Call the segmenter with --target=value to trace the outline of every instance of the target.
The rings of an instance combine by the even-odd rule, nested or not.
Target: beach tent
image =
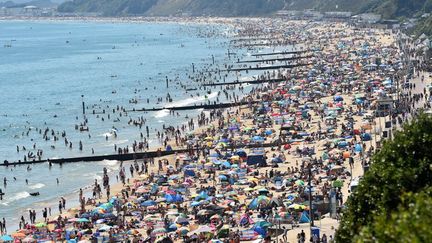
[[[249,155],[247,158],[247,165],[253,165],[258,164],[260,166],[265,166],[266,164],[266,162],[263,154],[256,154],[254,155]]]
[[[310,219],[308,215],[307,211],[303,211],[300,217],[299,222],[300,223],[309,223],[310,221]]]
[[[253,230],[257,233],[263,237],[265,237],[267,234],[266,228],[265,230],[264,228],[259,226],[255,226],[254,228],[253,226]]]
[[[362,144],[356,144],[355,147],[355,151],[357,152],[361,152],[363,149],[361,145]]]
[[[176,203],[181,202],[179,203],[183,202],[184,199],[183,198],[180,194],[170,195],[172,194],[167,194],[163,197],[165,197],[167,203]]]

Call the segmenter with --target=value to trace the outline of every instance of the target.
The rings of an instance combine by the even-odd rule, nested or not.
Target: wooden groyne
[[[309,50],[305,50],[301,51],[288,51],[278,52],[266,53],[262,53],[252,54],[252,56],[259,57],[257,56],[262,56],[279,55],[295,54],[299,54],[311,51]]]
[[[248,60],[237,62],[238,63],[248,63],[265,62],[284,61],[298,60],[303,59],[307,59],[312,57],[314,56],[310,55],[309,56],[291,57],[278,58],[264,59]]]
[[[226,103],[219,103],[209,104],[193,105],[187,106],[169,107],[149,108],[127,110],[127,112],[144,112],[151,111],[170,110],[174,110],[172,111],[179,110],[185,110],[204,109],[206,110],[226,108],[245,105],[258,103],[258,101],[248,101],[250,102],[246,102]]]
[[[47,163],[56,164],[70,163],[87,162],[96,162],[100,161],[107,160],[128,161],[138,159],[152,158],[161,157],[178,153],[185,153],[198,150],[195,147],[194,149],[178,149],[167,151],[153,151],[132,153],[120,154],[116,154],[93,156],[77,157],[63,158],[53,159],[37,160],[22,162],[5,162],[0,164],[0,166],[10,166],[31,165]],[[233,146],[234,149],[245,148],[260,148],[280,146],[287,144],[288,143],[279,143],[281,144],[273,143],[255,143],[251,144]]]
[[[257,80],[239,81],[230,82],[216,83],[211,83],[203,84],[203,86],[215,86],[232,85],[251,84],[271,83],[276,82],[281,82],[287,80],[284,78],[279,78],[277,79],[265,79]]]
[[[259,66],[251,67],[253,66],[241,68],[229,68],[225,70],[220,70],[223,71],[229,72],[234,71],[232,72],[242,71],[261,70],[272,70],[284,68],[291,68],[305,66],[312,65],[309,63],[305,64],[293,64],[283,65],[265,66]]]

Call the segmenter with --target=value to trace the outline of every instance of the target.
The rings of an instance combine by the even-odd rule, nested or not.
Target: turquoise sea
[[[0,162],[23,160],[24,155],[42,148],[44,158],[59,158],[90,155],[92,147],[97,155],[114,153],[114,145],[121,146],[131,145],[134,140],[140,141],[140,129],[128,124],[129,119],[136,119],[142,116],[150,127],[152,146],[158,145],[154,129],[161,129],[163,124],[176,126],[186,122],[185,114],[194,118],[200,111],[182,112],[179,117],[171,117],[167,111],[148,113],[128,113],[128,117],[112,115],[110,119],[88,115],[90,132],[80,132],[74,129],[83,119],[81,104],[83,100],[91,113],[92,108],[111,110],[118,105],[128,109],[161,106],[165,105],[165,97],[168,91],[175,102],[170,105],[183,105],[216,100],[218,90],[210,91],[199,90],[187,93],[179,85],[184,84],[191,88],[196,87],[188,76],[192,71],[192,62],[198,71],[212,62],[212,54],[217,63],[222,63],[226,57],[230,29],[225,26],[158,23],[128,23],[13,21],[0,21]],[[0,188],[6,193],[0,204],[0,216],[7,219],[9,229],[15,229],[22,214],[28,219],[27,209],[34,207],[40,220],[42,207],[51,207],[53,213],[57,213],[56,203],[61,196],[66,196],[69,207],[76,202],[78,188],[89,186],[95,179],[101,179],[103,167],[107,167],[112,175],[118,171],[119,165],[117,161],[96,162],[55,165],[49,169],[47,164],[35,165],[29,172],[25,166],[4,168],[0,166]],[[59,141],[52,140],[51,128],[56,133],[66,132],[68,140],[73,142],[73,149],[66,147],[62,136]],[[44,130],[48,128],[49,140],[45,140],[36,128]],[[29,193],[39,191],[41,195],[33,198]],[[165,76],[172,80],[167,90]],[[113,126],[117,131],[117,138],[112,137]],[[83,150],[79,151],[78,142],[83,141]],[[162,97],[164,101],[157,105],[157,97]],[[219,35],[203,37],[210,33],[222,33]],[[7,178],[7,187],[3,185],[3,178]],[[238,77],[226,77],[228,81]],[[56,184],[56,178],[60,179],[60,185]],[[134,98],[138,103],[129,103]],[[30,180],[28,186],[24,179]]]

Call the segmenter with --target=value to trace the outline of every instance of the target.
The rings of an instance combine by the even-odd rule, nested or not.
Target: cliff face
[[[74,0],[64,3],[57,8],[62,12],[99,12],[107,16],[142,15],[153,16],[151,15],[160,16],[174,15],[182,13],[198,16],[204,15],[223,16],[240,16],[263,15],[269,14],[284,8],[285,0]]]
[[[203,15],[226,16],[243,16],[264,15],[271,14],[281,9],[292,10],[298,10],[311,9],[323,11],[350,11],[355,13],[366,12],[373,12],[382,14],[386,18],[393,18],[401,16],[411,16],[419,12],[430,12],[432,9],[432,0],[330,0],[75,0],[66,2],[59,6],[59,11],[64,12],[100,12],[107,16],[142,15],[154,15],[159,16],[174,15],[182,13],[198,16]]]

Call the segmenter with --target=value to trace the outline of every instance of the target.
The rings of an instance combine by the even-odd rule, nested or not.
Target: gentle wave
[[[24,191],[23,192],[19,192],[14,194],[11,197],[7,198],[2,202],[0,204],[5,205],[7,206],[10,203],[26,198],[30,196],[30,194],[28,192]]]
[[[103,164],[105,164],[109,166],[113,166],[118,164],[119,161],[117,160],[103,160],[103,162],[102,160]]]
[[[113,134],[109,132],[105,133],[104,133],[98,136],[105,137],[109,137],[113,136]]]
[[[40,183],[35,183],[37,184],[30,185],[29,188],[32,189],[37,189],[45,187],[47,185]]]
[[[206,101],[208,99],[216,98],[218,94],[218,92],[214,92],[210,94],[197,97],[189,98],[185,99],[180,101],[174,102],[166,106],[165,107],[165,108],[176,107],[184,106],[192,104],[198,102],[202,101]]]
[[[170,113],[168,112],[171,112],[167,109],[162,109],[164,110],[161,110],[157,112],[156,113],[154,117],[156,118],[160,118],[168,116]]]

